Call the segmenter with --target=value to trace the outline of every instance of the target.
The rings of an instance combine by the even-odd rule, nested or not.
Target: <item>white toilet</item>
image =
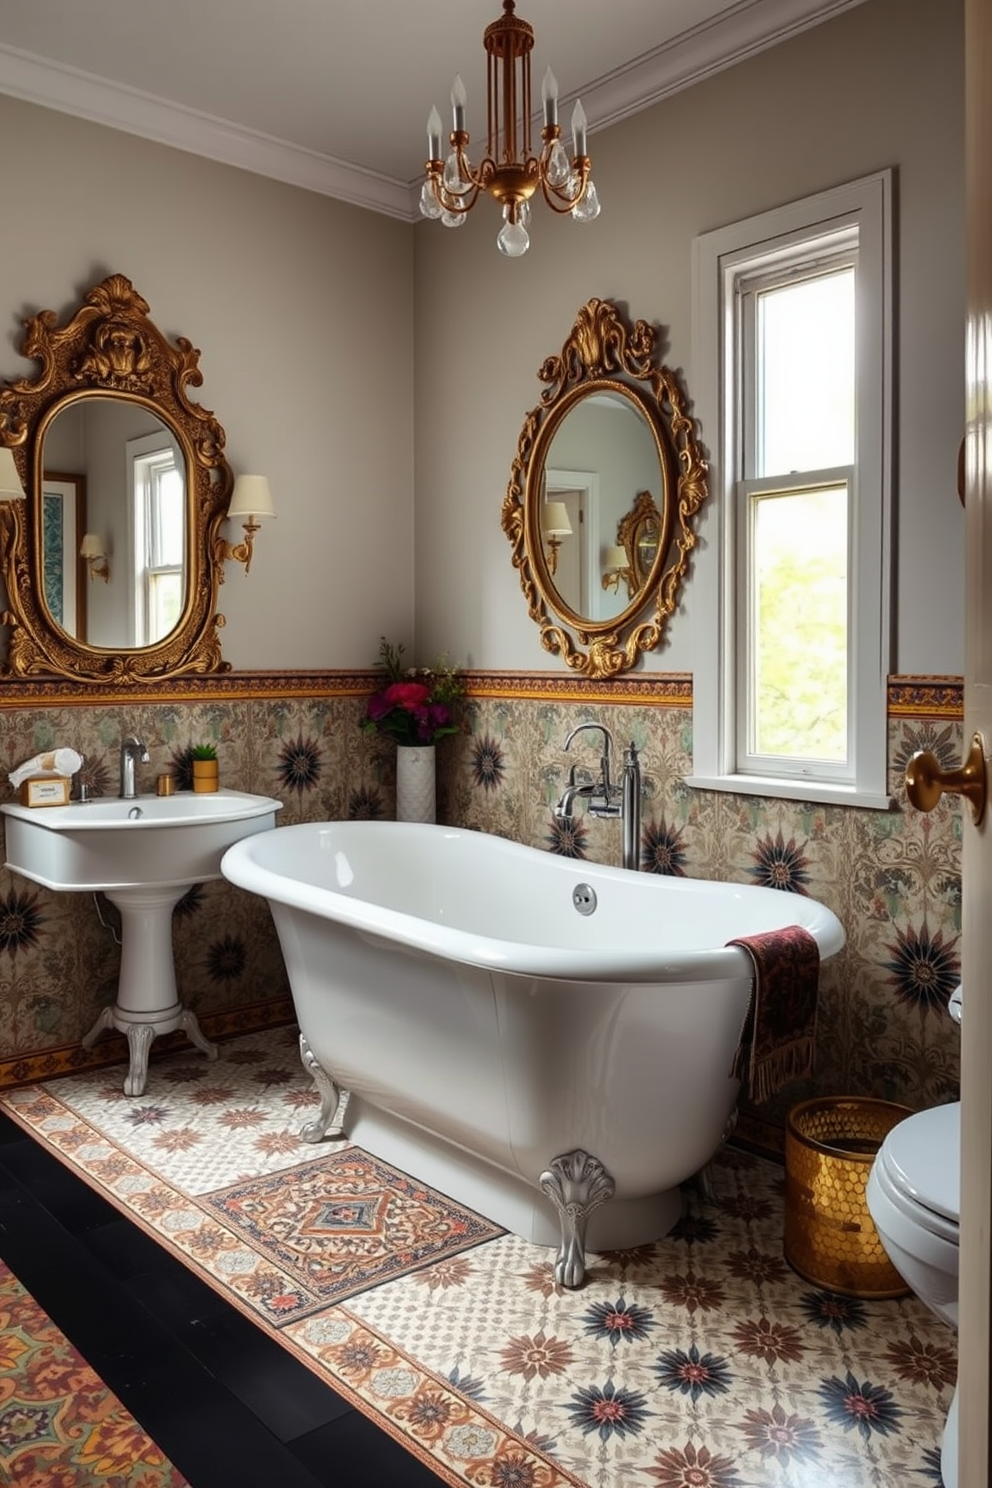
[[[866,1191],[867,1206],[889,1259],[918,1298],[957,1331],[958,1324],[959,1226],[960,1198],[960,1102],[916,1112],[898,1124],[883,1141],[870,1173]],[[945,1488],[958,1488],[957,1459],[957,1393],[955,1389],[944,1432],[941,1453],[941,1470]],[[960,987],[952,998],[949,1010],[960,1022]]]

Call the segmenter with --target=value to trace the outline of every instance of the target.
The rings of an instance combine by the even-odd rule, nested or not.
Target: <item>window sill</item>
[[[789,778],[738,774],[709,777],[696,774],[685,778],[684,783],[691,788],[706,789],[746,795],[754,795],[827,804],[835,804],[874,810],[894,810],[896,804],[892,796],[859,789],[855,786]]]

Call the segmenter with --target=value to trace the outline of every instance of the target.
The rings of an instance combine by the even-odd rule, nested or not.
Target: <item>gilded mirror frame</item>
[[[582,307],[560,353],[547,358],[537,374],[545,386],[539,406],[527,414],[519,439],[501,517],[531,618],[539,625],[543,649],[560,655],[570,668],[596,680],[616,676],[634,667],[644,652],[658,648],[674,611],[696,539],[693,522],[707,494],[707,466],[695,438],[695,423],[687,411],[688,398],[675,373],[657,361],[657,330],[641,319],[630,325],[614,302],[592,299]],[[542,540],[540,514],[545,466],[552,441],[566,415],[585,399],[599,393],[611,393],[630,400],[648,424],[658,453],[660,487],[656,500],[659,524],[658,548],[646,581],[619,615],[600,621],[576,613],[557,591]]]
[[[125,276],[115,273],[90,289],[61,326],[55,311],[45,309],[25,320],[21,353],[41,364],[36,377],[5,382],[0,390],[0,444],[12,448],[25,490],[25,500],[0,503],[0,562],[8,593],[8,609],[0,615],[0,623],[10,628],[7,655],[0,673],[17,678],[48,676],[124,685],[194,673],[226,672],[218,634],[225,618],[216,612],[217,590],[224,577],[214,550],[231,495],[233,476],[224,454],[225,432],[213,415],[189,397],[186,389],[202,384],[198,350],[183,336],[172,344],[149,318],[149,306]],[[154,644],[119,650],[93,646],[68,634],[51,616],[44,592],[41,497],[45,433],[60,410],[97,395],[130,401],[148,409],[175,434],[186,460],[186,599],[175,629]]]

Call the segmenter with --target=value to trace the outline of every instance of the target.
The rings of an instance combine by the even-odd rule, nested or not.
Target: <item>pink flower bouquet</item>
[[[405,648],[401,645],[393,647],[382,637],[379,654],[380,663],[390,679],[387,685],[369,697],[361,726],[366,732],[390,735],[400,746],[432,745],[437,739],[458,732],[450,705],[465,692],[454,668],[447,667],[444,656],[431,668],[403,668],[401,659]]]

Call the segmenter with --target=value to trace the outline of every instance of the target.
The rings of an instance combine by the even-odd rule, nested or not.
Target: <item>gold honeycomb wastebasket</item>
[[[906,1107],[877,1099],[853,1098],[815,1098],[796,1105],[787,1115],[785,1153],[786,1179],[784,1252],[789,1265],[805,1279],[830,1291],[861,1298],[882,1299],[906,1295],[910,1289],[888,1259],[866,1205],[866,1185],[875,1156],[889,1131],[912,1112]]]

